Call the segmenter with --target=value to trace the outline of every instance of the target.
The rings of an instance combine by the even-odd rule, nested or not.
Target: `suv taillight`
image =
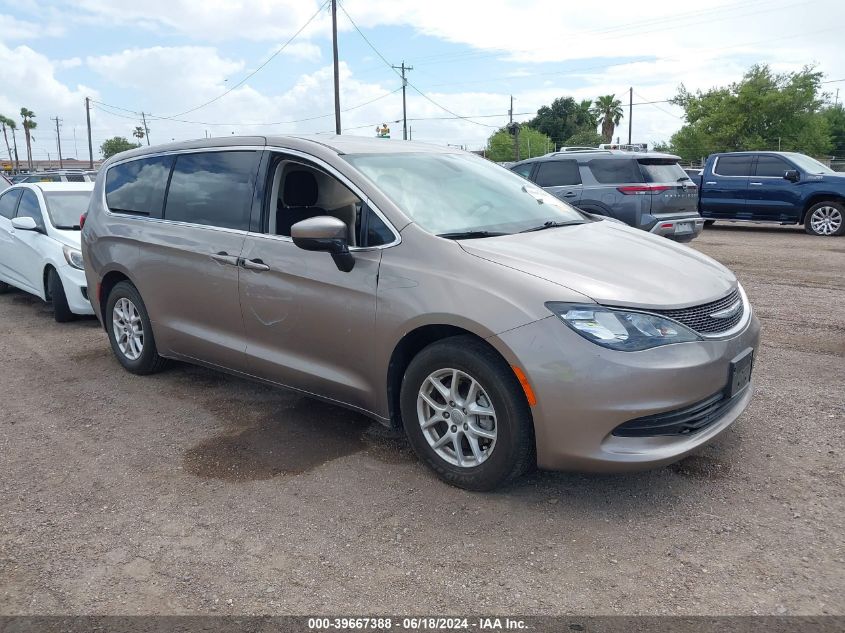
[[[629,186],[621,186],[616,189],[625,195],[655,195],[671,189],[671,186],[661,185],[633,185]]]
[[[87,217],[87,211],[80,216],[79,224],[80,228],[80,229],[84,228],[85,221]]]

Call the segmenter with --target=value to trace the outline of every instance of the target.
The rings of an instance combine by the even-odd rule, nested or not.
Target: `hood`
[[[723,297],[736,287],[737,281],[732,272],[714,260],[687,247],[637,229],[615,223],[601,221],[507,236],[459,241],[460,245],[467,253],[554,283],[590,297],[596,302],[609,305],[658,309],[682,308],[709,302]]]
[[[49,234],[57,241],[64,245],[70,246],[77,249],[81,249],[81,230],[63,230],[51,228]]]

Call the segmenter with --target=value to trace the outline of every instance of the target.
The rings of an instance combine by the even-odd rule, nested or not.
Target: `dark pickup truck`
[[[786,152],[736,152],[713,154],[707,160],[699,180],[700,188],[699,213],[708,223],[718,220],[775,222],[783,224],[803,224],[808,234],[825,236],[842,235],[845,231],[845,173],[836,172],[814,159],[802,154]]]

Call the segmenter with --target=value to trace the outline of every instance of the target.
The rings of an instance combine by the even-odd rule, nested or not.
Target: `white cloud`
[[[38,23],[20,20],[12,16],[4,14],[0,14],[0,41],[7,42],[27,40],[43,37],[56,37],[61,35],[65,32],[62,26],[52,22],[42,23]]]
[[[282,54],[306,61],[317,62],[321,59],[322,53],[320,47],[313,43],[304,41],[302,42],[294,41],[283,50]]]

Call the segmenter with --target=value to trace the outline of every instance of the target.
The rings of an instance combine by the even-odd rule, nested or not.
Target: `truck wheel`
[[[814,205],[807,211],[804,224],[806,232],[811,235],[822,236],[837,236],[845,234],[845,208],[841,203],[824,201]]]

